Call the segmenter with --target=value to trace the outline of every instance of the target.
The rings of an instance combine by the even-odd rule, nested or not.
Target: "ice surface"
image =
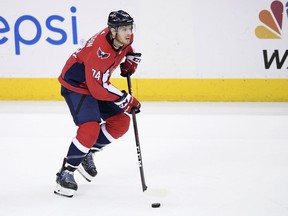
[[[147,192],[142,192],[132,123],[128,133],[94,157],[99,175],[91,182],[86,182],[78,172],[74,175],[80,187],[72,199],[54,195],[56,173],[59,169],[68,147],[76,131],[68,110],[64,102],[8,102],[0,102],[0,175],[0,214],[4,216],[44,215],[63,216],[95,215],[106,216],[151,216],[155,215],[176,216],[283,216],[288,216],[288,103],[143,103],[142,111],[137,117],[145,175],[148,188]],[[161,203],[161,208],[151,208],[151,204],[157,202]]]

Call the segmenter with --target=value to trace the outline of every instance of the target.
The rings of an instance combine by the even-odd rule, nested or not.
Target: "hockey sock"
[[[112,135],[108,132],[106,128],[106,124],[105,123],[101,125],[101,129],[99,133],[98,140],[97,138],[97,143],[101,143],[101,144],[105,145],[109,144],[115,140]]]
[[[106,123],[102,124],[101,126],[101,130],[108,140],[111,142],[115,139],[117,139],[124,135],[128,130],[129,128],[130,122],[130,118],[127,114],[123,113],[116,115],[106,119]],[[98,143],[102,143],[104,142],[100,142]]]
[[[79,141],[75,138],[71,144],[70,145],[67,155],[67,159],[66,163],[75,167],[77,167],[81,162],[87,153],[88,153],[89,149],[84,146],[83,145],[79,143]]]
[[[120,137],[124,134],[126,133],[129,128],[130,121],[130,117],[124,113],[122,113],[111,117],[106,120],[106,122],[101,125],[101,127],[96,144],[95,143],[91,149],[92,153],[100,150],[105,146],[109,144]]]

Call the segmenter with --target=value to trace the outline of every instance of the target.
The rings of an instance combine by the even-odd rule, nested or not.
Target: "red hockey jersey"
[[[118,50],[114,49],[109,34],[109,29],[106,28],[95,35],[88,40],[84,47],[73,53],[67,61],[58,80],[64,87],[75,92],[92,96],[99,100],[110,101],[114,101],[120,98],[124,94],[109,82],[110,78],[113,72],[116,68],[120,64],[127,53],[132,53],[133,51],[131,45],[133,41],[133,34],[131,35],[130,44],[122,47]]]

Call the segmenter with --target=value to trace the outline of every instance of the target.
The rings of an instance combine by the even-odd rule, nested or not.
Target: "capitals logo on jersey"
[[[102,59],[105,59],[109,57],[110,55],[110,53],[106,53],[101,50],[99,46],[97,53],[98,57]]]

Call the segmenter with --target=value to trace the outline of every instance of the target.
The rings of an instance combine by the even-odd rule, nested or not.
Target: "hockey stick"
[[[134,132],[136,144],[136,146],[138,158],[139,167],[141,179],[143,193],[147,188],[145,181],[143,166],[143,163],[142,158],[140,145],[139,138],[137,123],[136,119],[136,115],[135,110],[132,109],[131,113],[132,115],[133,124],[134,128]],[[128,90],[130,95],[132,95],[132,86],[131,82],[130,73],[128,73],[127,76]]]

